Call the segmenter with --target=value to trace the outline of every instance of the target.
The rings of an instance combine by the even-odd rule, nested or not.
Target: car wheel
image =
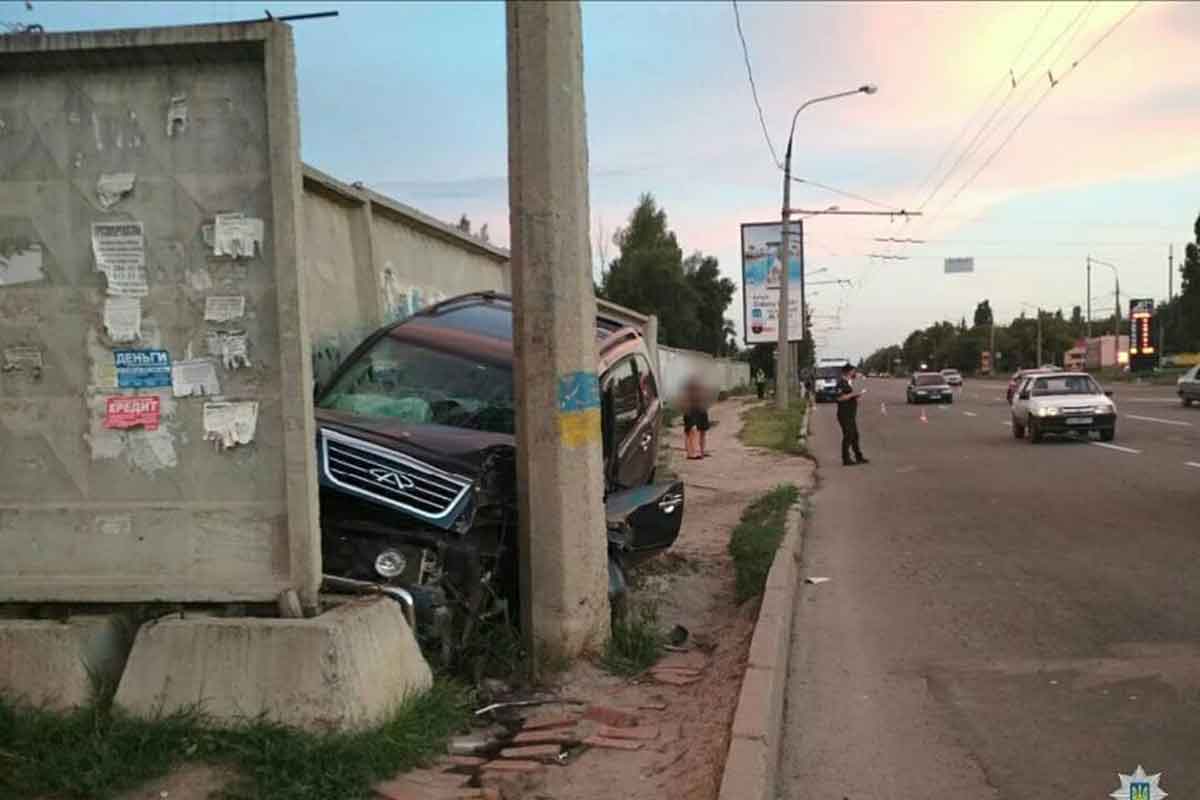
[[[1042,440],[1042,433],[1037,423],[1030,420],[1029,429],[1030,440],[1032,444],[1039,444]]]
[[[1024,438],[1025,434],[1025,428],[1014,419],[1012,423],[1012,431],[1014,438],[1019,440]]]
[[[1111,442],[1115,437],[1115,427],[1113,428],[1100,429],[1100,440],[1103,442]]]
[[[1185,397],[1181,398],[1183,407],[1190,407],[1192,404],[1192,399]]]

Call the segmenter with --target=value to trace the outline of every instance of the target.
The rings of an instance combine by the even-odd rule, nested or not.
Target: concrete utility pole
[[[1091,285],[1091,258],[1089,253],[1086,262],[1086,273],[1087,279],[1086,296],[1087,318],[1087,337],[1091,338],[1093,333],[1092,328]]]
[[[590,264],[588,173],[580,7],[577,0],[526,0],[506,4],[508,75],[509,189],[514,317],[514,338],[520,537],[520,593],[524,634],[535,664],[539,655],[574,656],[603,644],[609,633],[608,576],[599,390],[596,370],[595,337],[596,306]]]
[[[792,212],[790,205],[791,162],[796,121],[800,113],[810,105],[859,94],[874,94],[877,90],[874,85],[863,85],[856,89],[810,99],[798,107],[794,113],[788,137],[783,168],[783,202],[781,212],[781,232],[779,254],[782,269],[777,326],[777,351],[776,400],[777,408],[784,411],[789,405],[789,393],[793,379],[793,357],[789,349],[788,322],[789,313],[790,253],[790,219]],[[807,339],[807,327],[803,253],[801,253],[800,277],[801,299],[801,341]]]

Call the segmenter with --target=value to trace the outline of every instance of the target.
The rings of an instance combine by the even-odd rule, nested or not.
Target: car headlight
[[[1098,404],[1091,410],[1096,414],[1101,414],[1103,415],[1115,413],[1115,407],[1109,404]]]
[[[1057,416],[1060,412],[1058,408],[1054,407],[1042,407],[1037,410],[1036,415],[1042,417]]]

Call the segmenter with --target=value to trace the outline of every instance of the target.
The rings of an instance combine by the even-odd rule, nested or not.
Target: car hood
[[[1115,410],[1115,404],[1107,397],[1103,395],[1048,395],[1050,396],[1032,397],[1025,401],[1029,408],[1035,409],[1052,407],[1056,408],[1091,407],[1106,405]]]
[[[354,436],[429,463],[441,469],[474,478],[481,474],[498,451],[512,452],[515,448],[515,439],[513,435],[438,425],[405,423],[394,420],[370,418],[350,413],[316,408],[315,418],[318,429],[330,429],[349,436]]]

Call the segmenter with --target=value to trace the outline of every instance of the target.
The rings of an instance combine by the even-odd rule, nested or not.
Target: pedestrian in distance
[[[837,387],[837,416],[839,425],[842,431],[842,459],[845,466],[870,463],[861,452],[857,422],[858,399],[865,393],[865,389],[855,390],[853,383],[856,371],[852,365],[846,364],[842,368]],[[852,452],[855,460],[850,457]]]
[[[695,460],[707,457],[706,446],[706,434],[710,427],[707,392],[698,380],[692,378],[684,385],[682,402],[686,452],[688,460]]]
[[[757,396],[759,400],[763,400],[765,397],[766,385],[764,373],[760,369],[755,369],[752,376],[752,380],[756,388]]]

